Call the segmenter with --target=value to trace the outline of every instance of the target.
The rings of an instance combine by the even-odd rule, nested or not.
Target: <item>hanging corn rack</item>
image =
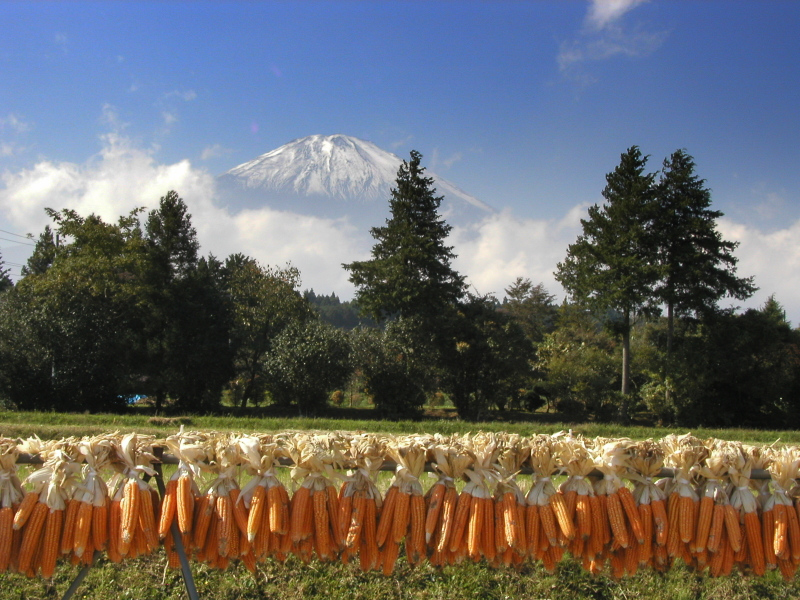
[[[147,553],[164,551],[169,568],[179,567],[178,546],[186,558],[221,570],[238,560],[254,573],[263,561],[283,562],[290,553],[304,560],[356,562],[355,568],[392,573],[397,559],[415,565],[425,560],[436,566],[470,560],[505,569],[538,562],[552,570],[565,555],[575,556],[588,571],[620,578],[646,568],[665,571],[680,562],[712,576],[726,576],[735,569],[757,577],[774,568],[786,579],[793,578],[800,560],[800,448],[750,445],[671,434],[660,440],[588,439],[569,433],[523,437],[515,434],[479,433],[472,435],[383,435],[342,432],[229,433],[182,431],[163,440],[131,433],[47,441],[0,439],[0,569],[50,579],[60,563],[89,564],[100,552],[116,563]],[[41,464],[23,483],[16,474],[19,462]],[[378,474],[382,469],[395,472],[387,491],[381,494]],[[177,465],[164,487],[160,477],[162,464]],[[163,491],[159,494],[149,481],[153,475]],[[432,482],[423,486],[423,472],[430,471]]]

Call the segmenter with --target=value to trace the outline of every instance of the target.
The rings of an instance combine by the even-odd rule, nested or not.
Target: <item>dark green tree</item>
[[[216,259],[199,260],[199,245],[187,206],[175,191],[170,191],[160,199],[159,206],[148,214],[144,230],[145,262],[142,277],[144,288],[142,299],[147,315],[141,330],[141,358],[142,386],[155,400],[157,410],[161,410],[167,398],[171,398],[179,408],[191,410],[214,410],[218,405],[222,386],[232,375],[228,339],[230,323],[230,306],[226,301],[221,266]]]
[[[597,311],[618,313],[621,317],[611,323],[622,339],[622,366],[620,419],[627,420],[627,397],[630,391],[630,337],[633,318],[651,306],[658,273],[654,260],[654,249],[648,226],[654,200],[654,175],[645,173],[647,157],[642,155],[638,147],[632,146],[621,157],[620,164],[606,176],[607,184],[602,193],[605,203],[601,206],[595,205],[589,208],[589,218],[581,220],[583,231],[576,242],[569,246],[565,261],[557,266],[556,278],[575,300]]]
[[[2,257],[2,253],[0,253],[0,293],[9,289],[13,287],[13,282],[10,277],[10,269],[7,268],[4,261]]]
[[[331,391],[344,387],[352,372],[351,361],[351,347],[347,333],[314,319],[303,322],[293,322],[278,335],[266,360],[266,370],[269,378],[268,387],[273,400],[281,406],[296,406],[303,413],[314,413],[325,406]]]
[[[307,301],[299,294],[300,274],[296,268],[289,266],[283,269],[263,267],[255,260],[241,255],[233,255],[226,260],[226,289],[232,304],[233,319],[230,337],[234,353],[235,378],[232,388],[235,398],[243,409],[249,401],[256,401],[264,396],[268,383],[265,371],[265,360],[272,349],[275,339],[291,323],[303,323],[312,317],[312,310]]]
[[[398,171],[396,186],[391,192],[390,205],[391,215],[385,226],[372,228],[371,235],[376,241],[372,249],[372,258],[366,261],[357,261],[343,266],[350,274],[350,280],[356,287],[356,303],[367,314],[380,321],[393,316],[412,317],[428,320],[436,317],[444,307],[450,305],[463,296],[465,289],[464,278],[450,266],[455,256],[445,241],[451,228],[437,213],[443,197],[436,196],[432,178],[426,177],[420,163],[422,156],[413,150],[409,162],[404,161]]]
[[[500,309],[513,318],[522,328],[529,340],[534,343],[539,343],[543,338],[545,334],[553,330],[557,313],[557,307],[554,303],[555,296],[549,293],[542,283],[534,285],[530,279],[519,277],[505,290],[506,296]]]
[[[55,238],[49,224],[40,235],[35,245],[34,251],[28,259],[26,264],[21,270],[22,277],[32,274],[42,274],[51,266],[55,258],[57,249]]]
[[[723,216],[723,212],[711,210],[711,192],[704,181],[696,175],[694,159],[684,150],[677,150],[664,162],[660,179],[656,187],[656,199],[650,227],[653,238],[656,242],[656,259],[659,270],[659,280],[654,289],[654,299],[666,306],[668,323],[667,354],[671,351],[675,316],[706,314],[716,309],[717,302],[725,295],[741,300],[749,298],[757,289],[753,284],[753,278],[740,278],[736,276],[736,258],[732,255],[739,243],[724,240],[716,227],[716,221]]]

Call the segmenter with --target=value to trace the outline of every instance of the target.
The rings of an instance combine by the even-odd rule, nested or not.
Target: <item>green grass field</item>
[[[493,569],[483,564],[466,563],[437,570],[427,564],[411,569],[401,557],[394,575],[388,578],[376,573],[362,574],[354,565],[312,563],[306,566],[292,557],[283,565],[271,561],[260,565],[255,576],[237,564],[220,573],[197,563],[191,563],[201,599],[279,598],[283,600],[316,599],[387,599],[432,600],[436,599],[557,600],[620,599],[719,600],[800,598],[800,583],[785,583],[776,571],[758,579],[737,573],[717,580],[694,573],[679,564],[664,576],[647,570],[618,582],[605,575],[594,577],[584,572],[574,560],[564,560],[552,575],[537,565],[526,565],[520,569]],[[521,422],[467,423],[452,419],[390,422],[367,419],[349,420],[276,417],[192,417],[184,424],[191,429],[254,432],[307,429],[324,430],[358,430],[395,433],[438,432],[513,431],[521,434],[548,433],[570,428],[589,437],[659,438],[669,433],[686,432],[655,428],[531,421]],[[90,572],[74,597],[90,600],[186,598],[186,593],[179,572],[166,569],[164,553],[160,552],[115,566],[102,559]],[[47,439],[115,431],[136,431],[164,438],[178,430],[178,422],[152,423],[149,415],[98,415],[1,412],[0,435],[14,437],[37,435]],[[77,568],[61,564],[53,581],[31,580],[16,574],[0,574],[0,600],[61,598],[78,572]],[[754,443],[800,443],[799,432],[734,429],[724,430],[692,430],[698,437],[716,437]]]

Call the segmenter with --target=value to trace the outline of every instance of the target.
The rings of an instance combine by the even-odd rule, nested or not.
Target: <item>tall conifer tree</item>
[[[385,226],[372,228],[371,235],[376,241],[372,249],[372,259],[343,265],[350,273],[350,281],[356,285],[356,302],[363,311],[380,321],[392,316],[423,318],[434,317],[463,296],[465,289],[464,278],[451,268],[451,262],[455,257],[450,246],[444,244],[451,227],[439,215],[438,210],[443,198],[435,195],[432,178],[426,177],[420,163],[422,155],[412,150],[410,162],[402,161],[390,200],[391,215]]]

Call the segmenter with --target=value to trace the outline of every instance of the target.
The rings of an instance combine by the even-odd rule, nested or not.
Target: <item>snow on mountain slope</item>
[[[219,177],[220,186],[234,196],[241,191],[250,204],[263,200],[278,208],[305,209],[321,216],[342,216],[352,214],[344,204],[356,203],[362,209],[369,207],[368,213],[386,213],[391,189],[394,185],[401,159],[395,155],[379,148],[373,143],[348,136],[339,134],[329,136],[315,135],[295,140],[230,170]],[[425,171],[433,180],[438,194],[445,197],[442,207],[442,214],[447,217],[471,215],[476,218],[495,212],[492,208],[434,173]]]

